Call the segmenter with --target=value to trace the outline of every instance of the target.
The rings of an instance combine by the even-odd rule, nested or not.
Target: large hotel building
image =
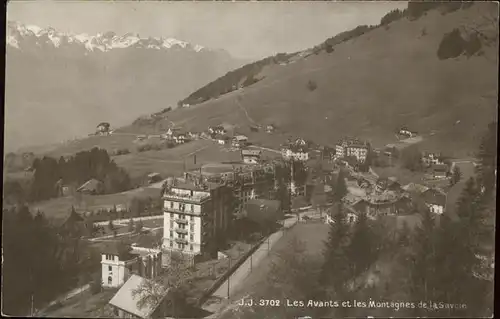
[[[163,195],[164,224],[163,249],[172,252],[181,252],[189,257],[202,256],[208,256],[215,257],[218,246],[229,226],[234,207],[234,202],[232,190],[224,185],[206,182],[196,179],[190,179],[186,175],[184,179],[172,178],[168,180]]]

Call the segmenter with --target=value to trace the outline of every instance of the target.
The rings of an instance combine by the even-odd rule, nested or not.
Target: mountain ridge
[[[128,124],[139,116],[160,109],[172,106],[182,97],[247,61],[234,58],[225,50],[209,49],[176,39],[154,38],[139,38],[132,34],[121,36],[109,32],[87,37],[57,31],[53,28],[43,28],[11,22],[7,30],[6,61],[5,93],[6,117],[4,144],[8,152],[30,145],[49,144],[91,134],[98,123],[105,121],[116,127]]]

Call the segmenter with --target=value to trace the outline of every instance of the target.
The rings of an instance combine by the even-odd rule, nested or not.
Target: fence
[[[143,220],[141,221],[147,220],[158,219],[163,218],[163,214],[159,215],[143,217],[136,217],[131,219],[135,222],[136,221]],[[126,222],[130,221],[130,218],[125,218],[121,219],[113,220],[113,223],[117,224]],[[109,219],[108,221],[94,222],[93,225],[100,226],[106,225],[109,224]]]
[[[206,302],[211,295],[234,273],[236,269],[238,269],[269,237],[266,237],[262,239],[255,245],[250,249],[241,257],[219,278],[212,284],[212,286],[205,291],[198,301],[197,306],[201,307],[202,304]]]

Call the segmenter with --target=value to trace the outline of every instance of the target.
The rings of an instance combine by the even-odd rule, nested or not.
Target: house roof
[[[130,277],[109,302],[109,304],[141,318],[148,318],[156,310],[168,293],[170,289],[165,289],[161,287],[159,290],[162,291],[163,299],[159,300],[155,300],[153,304],[146,303],[143,307],[138,307],[138,302],[141,296],[139,295],[134,296],[133,292],[138,288],[146,281],[150,281],[150,280],[139,276],[134,274]]]
[[[432,167],[433,171],[446,172],[448,170],[448,166],[445,164],[436,164],[432,165]]]
[[[85,190],[94,191],[98,190],[99,185],[103,184],[102,183],[101,181],[94,179],[90,179],[77,189],[77,191],[81,191]]]
[[[445,206],[446,202],[446,194],[442,191],[438,189],[434,188],[432,188],[422,193],[422,197],[424,201],[428,204],[432,204],[436,205]]]
[[[428,190],[429,188],[426,186],[419,184],[413,183],[409,183],[409,184],[402,186],[402,189],[408,192],[421,193],[422,193]]]
[[[233,138],[236,139],[238,141],[243,141],[248,140],[248,137],[243,135],[237,135]]]
[[[148,177],[155,177],[160,176],[160,173],[154,172],[149,174],[148,173]]]
[[[281,207],[281,203],[277,200],[255,199],[250,199],[244,204],[243,211],[243,215],[247,218],[254,221],[259,222],[263,222],[276,221],[282,217]]]
[[[247,150],[242,150],[241,152],[243,156],[260,156],[262,152],[261,150],[249,150],[245,149]]]

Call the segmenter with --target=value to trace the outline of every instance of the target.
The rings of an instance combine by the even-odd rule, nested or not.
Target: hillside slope
[[[224,51],[205,48],[174,39],[154,38],[142,38],[133,34],[118,36],[111,32],[92,36],[85,34],[66,34],[50,28],[44,29],[10,21],[7,27],[6,77],[6,103],[5,147],[8,151],[24,146],[56,142],[91,133],[97,124],[104,121],[116,128],[129,123],[139,116],[174,105],[178,100],[213,79],[242,64]]]
[[[425,138],[423,147],[455,154],[457,150],[470,151],[477,149],[478,139],[488,123],[497,118],[497,25],[491,23],[488,17],[495,16],[497,5],[489,3],[478,3],[466,8],[444,14],[441,10],[431,10],[417,19],[404,17],[380,27],[372,28],[363,35],[335,45],[329,53],[324,50],[309,53],[288,63],[269,64],[255,76],[262,79],[256,83],[193,106],[172,111],[168,117],[168,122],[196,131],[206,130],[207,126],[226,122],[240,126],[242,132],[248,132],[248,126],[255,123],[262,125],[274,123],[283,133],[298,135],[331,145],[344,135],[355,135],[371,141],[375,145],[382,145],[394,139],[394,130],[403,125],[422,133]],[[462,55],[455,58],[439,59],[437,53],[444,36],[457,28],[461,29],[480,26],[496,33],[496,42],[489,47],[484,45],[477,53],[469,57]],[[128,131],[145,131],[145,127],[131,126]]]

